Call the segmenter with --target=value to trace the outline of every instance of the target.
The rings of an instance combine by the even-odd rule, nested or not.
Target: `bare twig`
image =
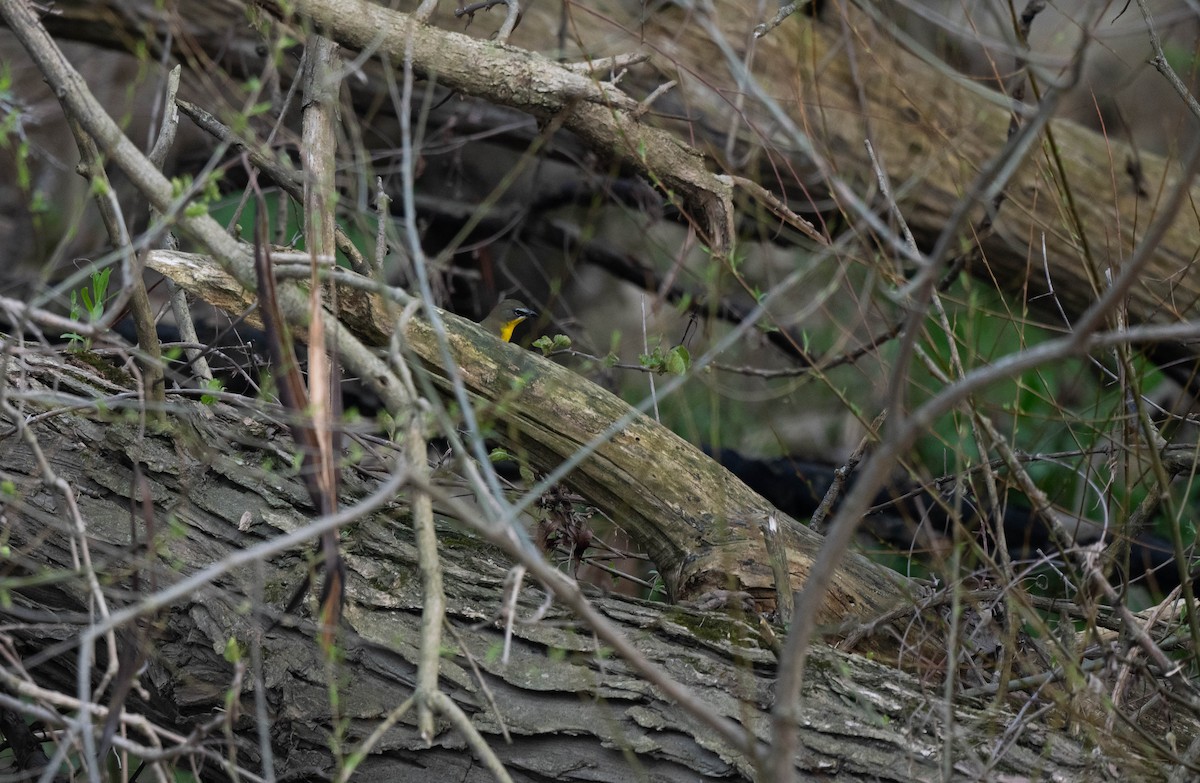
[[[260,169],[289,195],[298,202],[304,202],[304,184],[299,174],[279,160],[239,137],[229,128],[204,109],[182,99],[176,99],[177,106],[199,127],[217,139],[245,152],[254,166]],[[338,249],[346,256],[352,269],[362,274],[368,274],[368,266],[362,255],[341,226],[336,224],[334,229]]]
[[[564,63],[562,67],[580,74],[595,74],[603,72],[616,72],[637,64],[648,61],[651,57],[645,52],[633,52],[574,63]]]
[[[498,43],[505,44],[520,21],[521,15],[519,0],[482,0],[457,8],[454,13],[456,18],[468,17],[468,24],[473,20],[476,13],[489,10],[497,5],[505,5],[507,10],[505,20],[495,37]]]
[[[1164,52],[1163,47],[1146,0],[1136,0],[1146,25],[1148,34],[1154,54],[1149,62],[1163,75],[1171,86],[1179,95],[1195,118],[1200,119],[1200,104],[1192,94],[1171,66]]]
[[[773,18],[767,22],[757,25],[754,29],[754,37],[760,38],[766,35],[781,24],[789,17],[807,6],[811,0],[800,0],[800,2],[793,2],[784,4]]]

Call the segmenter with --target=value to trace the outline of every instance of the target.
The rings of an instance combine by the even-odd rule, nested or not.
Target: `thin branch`
[[[1200,104],[1192,94],[1171,66],[1164,52],[1163,47],[1146,0],[1136,0],[1147,27],[1147,32],[1155,55],[1149,61],[1164,77],[1181,98],[1194,117],[1200,120]]]
[[[763,37],[780,25],[789,17],[810,4],[811,0],[800,0],[800,2],[787,3],[782,6],[777,14],[770,20],[764,23],[757,25],[754,29],[754,34],[755,38],[759,38]]]
[[[301,175],[292,168],[256,146],[241,138],[209,112],[183,99],[176,99],[176,104],[195,124],[218,140],[246,153],[254,166],[261,170],[287,194],[298,202],[304,203],[304,185]],[[369,273],[369,266],[359,250],[340,225],[335,224],[334,230],[338,250],[345,255],[352,269],[364,275]]]

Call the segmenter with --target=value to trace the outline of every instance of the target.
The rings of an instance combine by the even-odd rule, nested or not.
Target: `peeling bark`
[[[111,604],[118,607],[254,544],[303,525],[313,511],[286,458],[290,447],[279,424],[252,411],[174,400],[161,432],[143,432],[120,408],[122,388],[67,359],[10,357],[4,382],[51,466],[74,490]],[[440,533],[450,623],[462,639],[443,656],[440,687],[469,713],[516,780],[628,780],[631,774],[655,780],[751,780],[754,768],[618,660],[604,654],[586,628],[555,608],[540,622],[515,624],[511,658],[500,661],[503,631],[495,622],[508,565],[503,555],[444,519]],[[1158,776],[1148,762],[1086,730],[1076,735],[981,704],[954,703],[953,739],[946,745],[946,710],[939,689],[867,658],[819,646],[812,653],[805,690],[798,773],[801,779],[917,781],[937,778],[945,749],[953,754],[956,781],[1005,776],[1081,780],[1151,780]],[[293,551],[233,572],[153,617],[148,666],[127,708],[184,735],[208,723],[207,746],[222,746],[222,714],[235,667],[222,655],[232,638],[249,650],[263,628],[250,606],[280,606],[305,567],[305,552]],[[343,747],[352,747],[411,693],[421,617],[414,548],[403,496],[343,531],[350,578],[342,663],[334,669]],[[0,614],[26,621],[7,632],[20,656],[42,658],[28,674],[42,687],[73,695],[77,651],[70,642],[88,620],[86,587],[74,573],[61,493],[43,483],[29,447],[4,414],[2,479],[14,483],[1,502],[9,553],[7,573],[56,577],[7,591],[14,603]],[[709,705],[767,742],[775,660],[757,630],[734,616],[598,595],[594,601],[638,646]],[[336,770],[329,746],[332,725],[327,675],[309,620],[291,620],[262,636],[262,671],[276,771],[281,779],[326,779]],[[442,725],[432,747],[425,747],[406,719],[390,730],[356,773],[356,780],[484,780],[486,775],[455,732]],[[253,774],[260,764],[251,669],[235,695],[232,729],[240,762]],[[156,542],[146,556],[146,520],[130,516],[133,463],[141,464],[153,497]],[[514,742],[505,744],[466,654],[482,671]],[[345,478],[347,506],[368,492],[373,481],[351,468]],[[542,591],[529,584],[521,594],[519,616],[530,617],[542,600]]]
[[[763,611],[774,611],[780,584],[800,590],[822,543],[814,532],[777,510],[698,449],[605,390],[556,363],[501,342],[462,319],[443,313],[454,367],[485,416],[503,421],[495,436],[547,473],[587,446],[595,451],[568,474],[566,481],[624,529],[652,557],[674,599],[690,599],[711,590],[729,589],[749,591]],[[906,594],[893,572],[858,555],[850,555],[823,604],[821,623],[834,624],[852,617],[868,618],[893,608]],[[236,282],[201,256],[156,251],[149,259],[150,267],[203,299],[237,314],[252,302]],[[340,317],[367,346],[387,347],[395,326],[382,299],[345,285],[339,287]],[[437,379],[447,377],[437,339],[428,322],[415,317],[408,322],[403,343]],[[776,568],[771,565],[775,551],[782,551]]]

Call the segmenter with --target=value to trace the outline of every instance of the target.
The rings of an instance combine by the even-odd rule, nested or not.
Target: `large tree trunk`
[[[72,565],[75,550],[86,542],[112,612],[304,523],[314,513],[279,444],[279,424],[247,409],[173,401],[171,415],[151,428],[124,414],[123,384],[104,380],[73,357],[10,357],[2,381],[26,428],[18,431],[12,411],[1,417],[4,490],[8,578],[24,577],[24,586],[9,588],[8,619],[23,621],[8,632],[19,659],[38,661],[28,671],[30,685],[65,694],[77,693],[78,636],[94,614],[86,583]],[[412,692],[422,604],[410,523],[403,495],[345,532],[345,550],[350,576],[342,661],[329,676],[310,622],[297,617],[264,634],[262,628],[306,570],[306,548],[237,568],[141,621],[147,637],[118,636],[122,655],[144,654],[147,665],[126,708],[184,736],[206,725],[194,742],[211,752],[199,762],[215,767],[230,741],[247,774],[261,772],[261,731],[268,736],[280,779],[327,779],[336,769],[329,747],[336,726],[344,750],[351,750]],[[441,549],[453,637],[441,662],[440,687],[466,710],[516,780],[627,781],[631,773],[655,780],[750,780],[755,774],[750,762],[601,648],[591,632],[557,607],[532,624],[544,594],[535,583],[523,585],[508,660],[501,658],[507,560],[501,552],[442,519]],[[1078,734],[981,704],[946,703],[939,688],[884,665],[820,645],[812,653],[801,718],[802,751],[795,761],[802,780],[936,780],[949,754],[955,779],[1149,780],[1157,776],[1142,759],[1086,730]],[[736,616],[598,595],[594,601],[651,659],[688,686],[703,703],[768,744],[776,656],[759,628]],[[355,780],[487,780],[455,729],[442,725],[431,747],[421,742],[409,714],[374,747]],[[377,482],[346,470],[345,506],[369,493]],[[250,668],[239,675],[224,653],[235,640]],[[88,529],[82,538],[72,530],[69,491]],[[255,685],[260,675],[265,714],[256,713]],[[50,488],[41,457],[63,484]],[[108,656],[101,642],[95,671],[103,671]],[[330,682],[337,688],[337,716],[331,714]],[[248,654],[261,642],[261,669]],[[21,675],[10,667],[8,691]],[[1008,730],[1016,741],[993,743]],[[231,734],[223,735],[228,708]]]

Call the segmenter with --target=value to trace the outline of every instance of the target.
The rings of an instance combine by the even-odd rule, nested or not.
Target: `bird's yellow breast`
[[[499,336],[506,342],[510,341],[512,335],[517,325],[521,323],[524,319],[523,317],[508,321],[501,326]]]

